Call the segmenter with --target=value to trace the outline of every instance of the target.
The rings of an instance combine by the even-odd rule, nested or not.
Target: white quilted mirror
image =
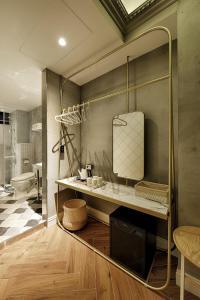
[[[136,180],[142,180],[144,176],[144,114],[141,112],[131,112],[133,113],[122,114],[114,117],[113,120],[113,171],[119,177]]]

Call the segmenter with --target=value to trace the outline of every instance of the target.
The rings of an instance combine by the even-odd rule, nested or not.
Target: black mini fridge
[[[156,248],[156,218],[146,214],[124,207],[120,207],[110,214],[110,254],[111,258],[123,265],[126,268],[135,273],[140,277],[146,279],[150,269],[152,263]]]

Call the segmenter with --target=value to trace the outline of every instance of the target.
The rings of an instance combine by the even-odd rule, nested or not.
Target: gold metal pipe
[[[120,269],[128,275],[139,282],[146,287],[151,289],[152,290],[158,291],[163,289],[163,287],[157,287],[149,285],[149,284],[131,272],[127,269],[122,266],[109,257],[104,254],[100,251],[91,245],[81,238],[75,234],[67,230],[62,224],[59,219],[58,207],[59,197],[59,183],[58,185],[56,201],[57,222],[57,224],[62,230],[70,235],[87,247],[92,250],[99,255],[114,265]]]
[[[129,56],[127,56],[126,72],[126,76],[127,90],[126,96],[127,100],[127,111],[129,114]]]
[[[127,56],[126,71],[126,99],[127,111],[129,114],[129,56]],[[125,182],[128,187],[128,180],[126,177]]]
[[[169,40],[169,36],[171,39],[171,34],[168,28],[161,26],[155,26],[145,31],[138,35],[134,38],[127,42],[117,47],[111,51],[105,54],[98,59],[84,67],[81,68],[75,72],[66,77],[66,78],[63,83],[63,84],[68,80],[82,72],[96,64],[115,53],[129,45],[135,41],[146,35],[151,32],[156,31],[162,31],[166,33]]]
[[[138,277],[129,271],[128,270],[117,263],[112,259],[104,254],[96,248],[91,245],[81,238],[75,234],[65,229],[61,223],[59,219],[57,219],[57,223],[58,225],[62,230],[70,235],[96,253],[107,260],[108,261],[123,271],[127,274],[141,283],[147,287],[151,288],[152,290],[152,286],[150,286]],[[155,289],[153,286],[153,289],[157,290],[156,286]]]
[[[146,86],[163,80],[169,79],[169,75],[168,74],[161,77],[151,80],[145,82],[140,84],[134,85],[130,85],[127,90],[127,87],[125,87],[119,90],[117,90],[111,93],[101,96],[96,97],[94,98],[90,98],[83,100],[83,103],[79,105],[81,106],[87,103],[89,104],[98,102],[99,101],[108,99],[112,97],[120,95],[130,91],[138,89]]]
[[[167,266],[167,278],[166,282],[163,286],[159,287],[155,287],[150,285],[139,278],[102,253],[96,249],[91,246],[83,240],[65,229],[60,222],[58,214],[59,190],[59,183],[58,186],[58,192],[56,200],[57,224],[66,232],[74,237],[82,243],[119,268],[138,281],[146,287],[157,291],[165,289],[168,285],[170,280],[171,268],[171,244],[172,238],[171,234],[172,226],[172,217],[171,213],[172,199],[171,200],[172,192],[172,180],[174,177],[174,157],[173,148],[174,144],[173,135],[173,110],[172,87],[172,39],[170,31],[167,28],[160,26],[154,27],[142,33],[135,38],[121,46],[106,54],[99,59],[74,73],[69,76],[66,80],[76,75],[99,62],[107,57],[123,48],[131,43],[153,31],[159,30],[163,31],[168,35],[169,53],[168,57],[169,61],[168,68],[168,75],[152,80],[148,81],[144,83],[128,87],[128,91],[134,90],[165,79],[169,79],[168,86],[168,90],[169,94],[168,98],[169,110],[169,145],[168,150],[169,152],[168,175],[169,192],[168,201],[169,203],[168,208],[169,212],[168,221],[168,243]],[[106,95],[94,98],[87,100],[87,102],[92,103],[125,93],[127,89],[123,89]],[[60,170],[60,164],[59,167]]]
[[[173,127],[173,109],[172,88],[172,38],[170,32],[167,34],[169,35],[168,46],[168,70],[169,74],[168,87],[168,91],[169,113],[169,117],[168,121],[169,125],[169,140],[168,151],[169,155],[168,160],[168,183],[169,187],[168,204],[169,208],[168,227],[168,247],[167,266],[167,278],[166,283],[164,286],[165,288],[169,284],[171,275],[171,255],[172,227],[172,178],[174,177],[173,170],[174,161],[173,146],[173,131],[172,133]]]
[[[92,98],[88,98],[83,100],[82,103],[77,105],[79,107],[81,107],[87,104],[90,104],[98,102],[102,100],[105,100],[110,98],[116,96],[126,93],[127,93],[133,90],[137,90],[138,89],[164,80],[169,79],[169,74],[168,74],[161,77],[156,78],[152,80],[147,81],[143,83],[139,84],[136,85],[132,84],[127,88],[127,86],[123,88],[118,90],[114,90],[113,92],[100,96],[99,96]],[[128,104],[128,101],[127,102]]]

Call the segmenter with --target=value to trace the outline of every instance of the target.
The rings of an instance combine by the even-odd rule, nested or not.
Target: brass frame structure
[[[67,79],[71,79],[70,78],[94,65],[109,56],[123,48],[151,32],[160,30],[167,34],[168,40],[168,73],[164,76],[136,85],[129,85],[127,80],[127,86],[120,90],[101,96],[86,100],[90,103],[94,103],[99,101],[108,99],[114,96],[129,92],[129,91],[138,89],[163,80],[168,80],[168,97],[169,113],[168,117],[169,125],[168,137],[169,141],[168,150],[168,184],[169,188],[168,201],[168,218],[167,222],[168,234],[167,266],[167,277],[166,281],[164,285],[160,287],[156,287],[149,284],[129,271],[101,252],[71,232],[65,229],[60,222],[58,213],[59,193],[60,189],[58,183],[58,188],[56,200],[57,224],[66,232],[94,251],[119,268],[125,272],[130,276],[138,281],[145,286],[153,290],[157,291],[165,289],[168,285],[170,280],[171,270],[171,257],[172,227],[172,199],[174,184],[174,154],[173,127],[173,111],[172,88],[172,39],[170,31],[166,27],[158,26],[149,29],[142,33],[123,45],[117,48],[103,56],[91,64],[70,75]],[[62,97],[61,100],[61,111],[63,111],[62,102]],[[59,159],[59,176],[60,174],[60,157]],[[128,65],[127,67],[127,77],[128,79]],[[65,82],[63,80],[63,85]],[[128,64],[128,58],[127,61]]]

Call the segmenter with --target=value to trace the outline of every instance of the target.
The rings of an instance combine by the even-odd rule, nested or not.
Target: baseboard
[[[109,214],[106,213],[94,208],[90,206],[87,206],[88,215],[101,222],[107,225],[109,225]],[[167,249],[168,243],[167,245],[167,240],[162,238],[158,236],[156,238],[156,247],[162,249]],[[53,217],[48,218],[48,227],[52,225],[56,224],[56,215],[52,216]],[[174,250],[172,255],[177,256],[176,252]],[[173,242],[172,245],[173,247]]]
[[[0,243],[0,250],[6,248],[4,247],[9,246],[18,241],[26,237],[31,235],[36,232],[46,227],[47,225],[46,221],[42,221],[41,223],[25,231],[24,232],[12,237],[11,237],[8,239]]]
[[[87,206],[88,215],[96,219],[97,220],[102,221],[100,222],[107,224],[105,225],[109,225],[109,215],[101,211],[96,209],[89,206]]]
[[[159,249],[163,249],[167,250],[168,245],[167,240],[159,236],[157,236],[156,239],[156,248]]]
[[[168,247],[168,240],[163,238],[159,236],[157,236],[156,239],[156,248],[158,249],[162,249],[167,251]],[[178,257],[178,252],[176,248],[172,251],[172,255],[176,257]],[[173,241],[171,244],[171,248],[173,248],[173,244],[174,246]]]
[[[186,290],[191,293],[200,298],[200,280],[194,277],[189,274],[185,273],[185,290]],[[177,269],[176,274],[176,283],[179,287],[180,285],[180,269]]]
[[[56,215],[52,215],[54,216],[49,217],[47,221],[47,227],[49,227],[56,224],[56,217],[57,219]]]
[[[87,206],[88,215],[103,223],[106,223],[104,224],[109,225],[109,215],[101,211],[96,209],[89,206]],[[49,217],[47,221],[47,227],[49,227],[56,224],[56,215],[52,215],[54,216]]]

